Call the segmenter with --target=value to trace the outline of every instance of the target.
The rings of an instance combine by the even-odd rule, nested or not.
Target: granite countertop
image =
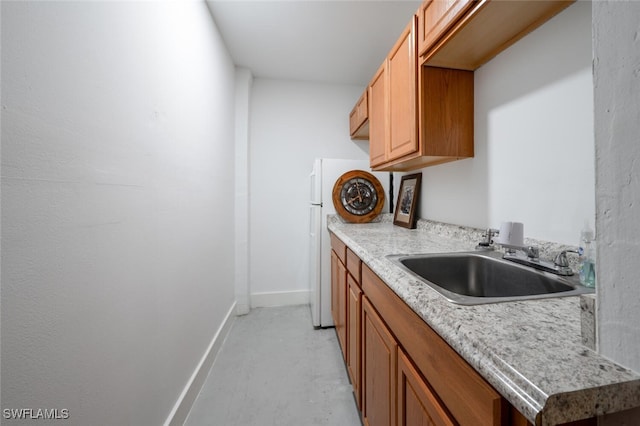
[[[482,234],[476,229],[419,220],[417,229],[411,230],[393,225],[391,215],[383,215],[377,222],[365,224],[346,224],[337,216],[329,216],[328,228],[370,267],[398,296],[441,336],[500,393],[531,422],[537,425],[552,425],[592,417],[640,406],[640,375],[605,358],[583,345],[581,334],[581,306],[579,296],[468,306],[453,304],[384,257],[390,254],[432,253],[473,250]],[[541,244],[541,258],[548,257],[546,252],[559,248]]]

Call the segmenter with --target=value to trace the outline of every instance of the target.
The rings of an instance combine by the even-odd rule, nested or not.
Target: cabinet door
[[[347,361],[347,333],[346,326],[347,304],[347,296],[346,279],[347,275],[346,266],[341,262],[338,263],[338,284],[337,288],[338,294],[338,321],[336,324],[336,329],[342,349],[343,357]]]
[[[331,254],[331,314],[335,325],[338,321],[338,293],[339,295],[338,286],[339,266],[340,261],[336,253],[332,249]]]
[[[361,371],[360,367],[361,361],[361,319],[362,311],[361,307],[362,291],[353,277],[349,273],[347,276],[348,297],[347,312],[347,343],[348,347],[347,356],[347,365],[353,388],[356,401],[358,408],[361,408],[361,396],[360,392],[361,388]]]
[[[332,284],[332,299],[335,303],[334,322],[336,331],[341,348],[343,356],[346,362],[347,356],[346,316],[346,312],[347,308],[346,303],[346,274],[347,276],[346,267],[336,255],[335,260],[335,267],[336,271],[335,276],[335,285]]]
[[[352,139],[366,139],[369,137],[368,120],[368,93],[366,89],[351,112],[349,117],[350,125],[350,135]]]
[[[418,151],[417,123],[417,75],[418,69],[417,65],[415,39],[415,16],[403,32],[400,38],[389,54],[387,64],[388,81],[389,135],[389,140],[386,160],[390,161]]]
[[[402,350],[398,348],[398,426],[415,426],[419,425],[430,426],[453,426],[457,424],[447,411]]]
[[[367,266],[363,264],[362,279],[363,300],[369,301],[375,307],[407,354],[442,402],[460,424],[478,426],[482,425],[491,426],[506,424],[506,400],[494,389],[428,325],[403,301]]]
[[[466,11],[473,3],[471,0],[428,0],[423,3],[418,11],[418,49],[419,55],[423,55]]]
[[[346,360],[347,341],[346,340],[346,267],[334,251],[331,251],[331,302],[332,314],[337,335],[344,359]]]
[[[369,135],[370,163],[371,167],[384,163],[386,159],[385,154],[385,149],[387,141],[387,132],[386,77],[386,60],[375,74],[369,86]]]
[[[362,321],[362,417],[365,426],[396,426],[396,394],[397,344],[393,336],[366,297],[362,297],[363,316]]]

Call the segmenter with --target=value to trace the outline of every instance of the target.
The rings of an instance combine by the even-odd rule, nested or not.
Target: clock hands
[[[370,189],[366,186],[364,186],[361,191],[361,186],[359,182],[356,181],[354,185],[358,195],[348,200],[347,199],[347,203],[351,204],[356,200],[357,200],[361,203],[369,203],[371,198],[371,193]]]
[[[356,199],[361,202],[362,202],[362,197],[361,192],[359,186],[359,184],[356,180],[355,184],[358,195],[355,197],[354,197],[347,201],[350,204],[352,204],[355,199],[356,201]]]
[[[347,203],[352,205],[355,200],[357,200],[361,202],[362,202],[362,198],[361,196],[357,196],[352,198],[348,200],[347,199]]]

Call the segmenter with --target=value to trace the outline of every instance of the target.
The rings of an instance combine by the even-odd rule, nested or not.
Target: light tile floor
[[[334,329],[313,329],[308,306],[253,309],[247,316],[237,317],[213,365],[200,394],[196,400],[185,424],[189,426],[263,426],[272,425],[283,426],[314,425],[357,426],[361,424]]]

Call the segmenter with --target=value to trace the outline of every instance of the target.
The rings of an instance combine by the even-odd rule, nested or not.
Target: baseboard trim
[[[298,290],[294,291],[273,292],[255,293],[251,294],[251,308],[265,307],[286,306],[309,304],[310,291],[306,290]]]
[[[163,426],[178,426],[184,424],[193,405],[208,375],[210,369],[235,319],[236,302],[234,302],[225,317],[222,323],[218,329],[204,354],[194,371],[165,422]]]

